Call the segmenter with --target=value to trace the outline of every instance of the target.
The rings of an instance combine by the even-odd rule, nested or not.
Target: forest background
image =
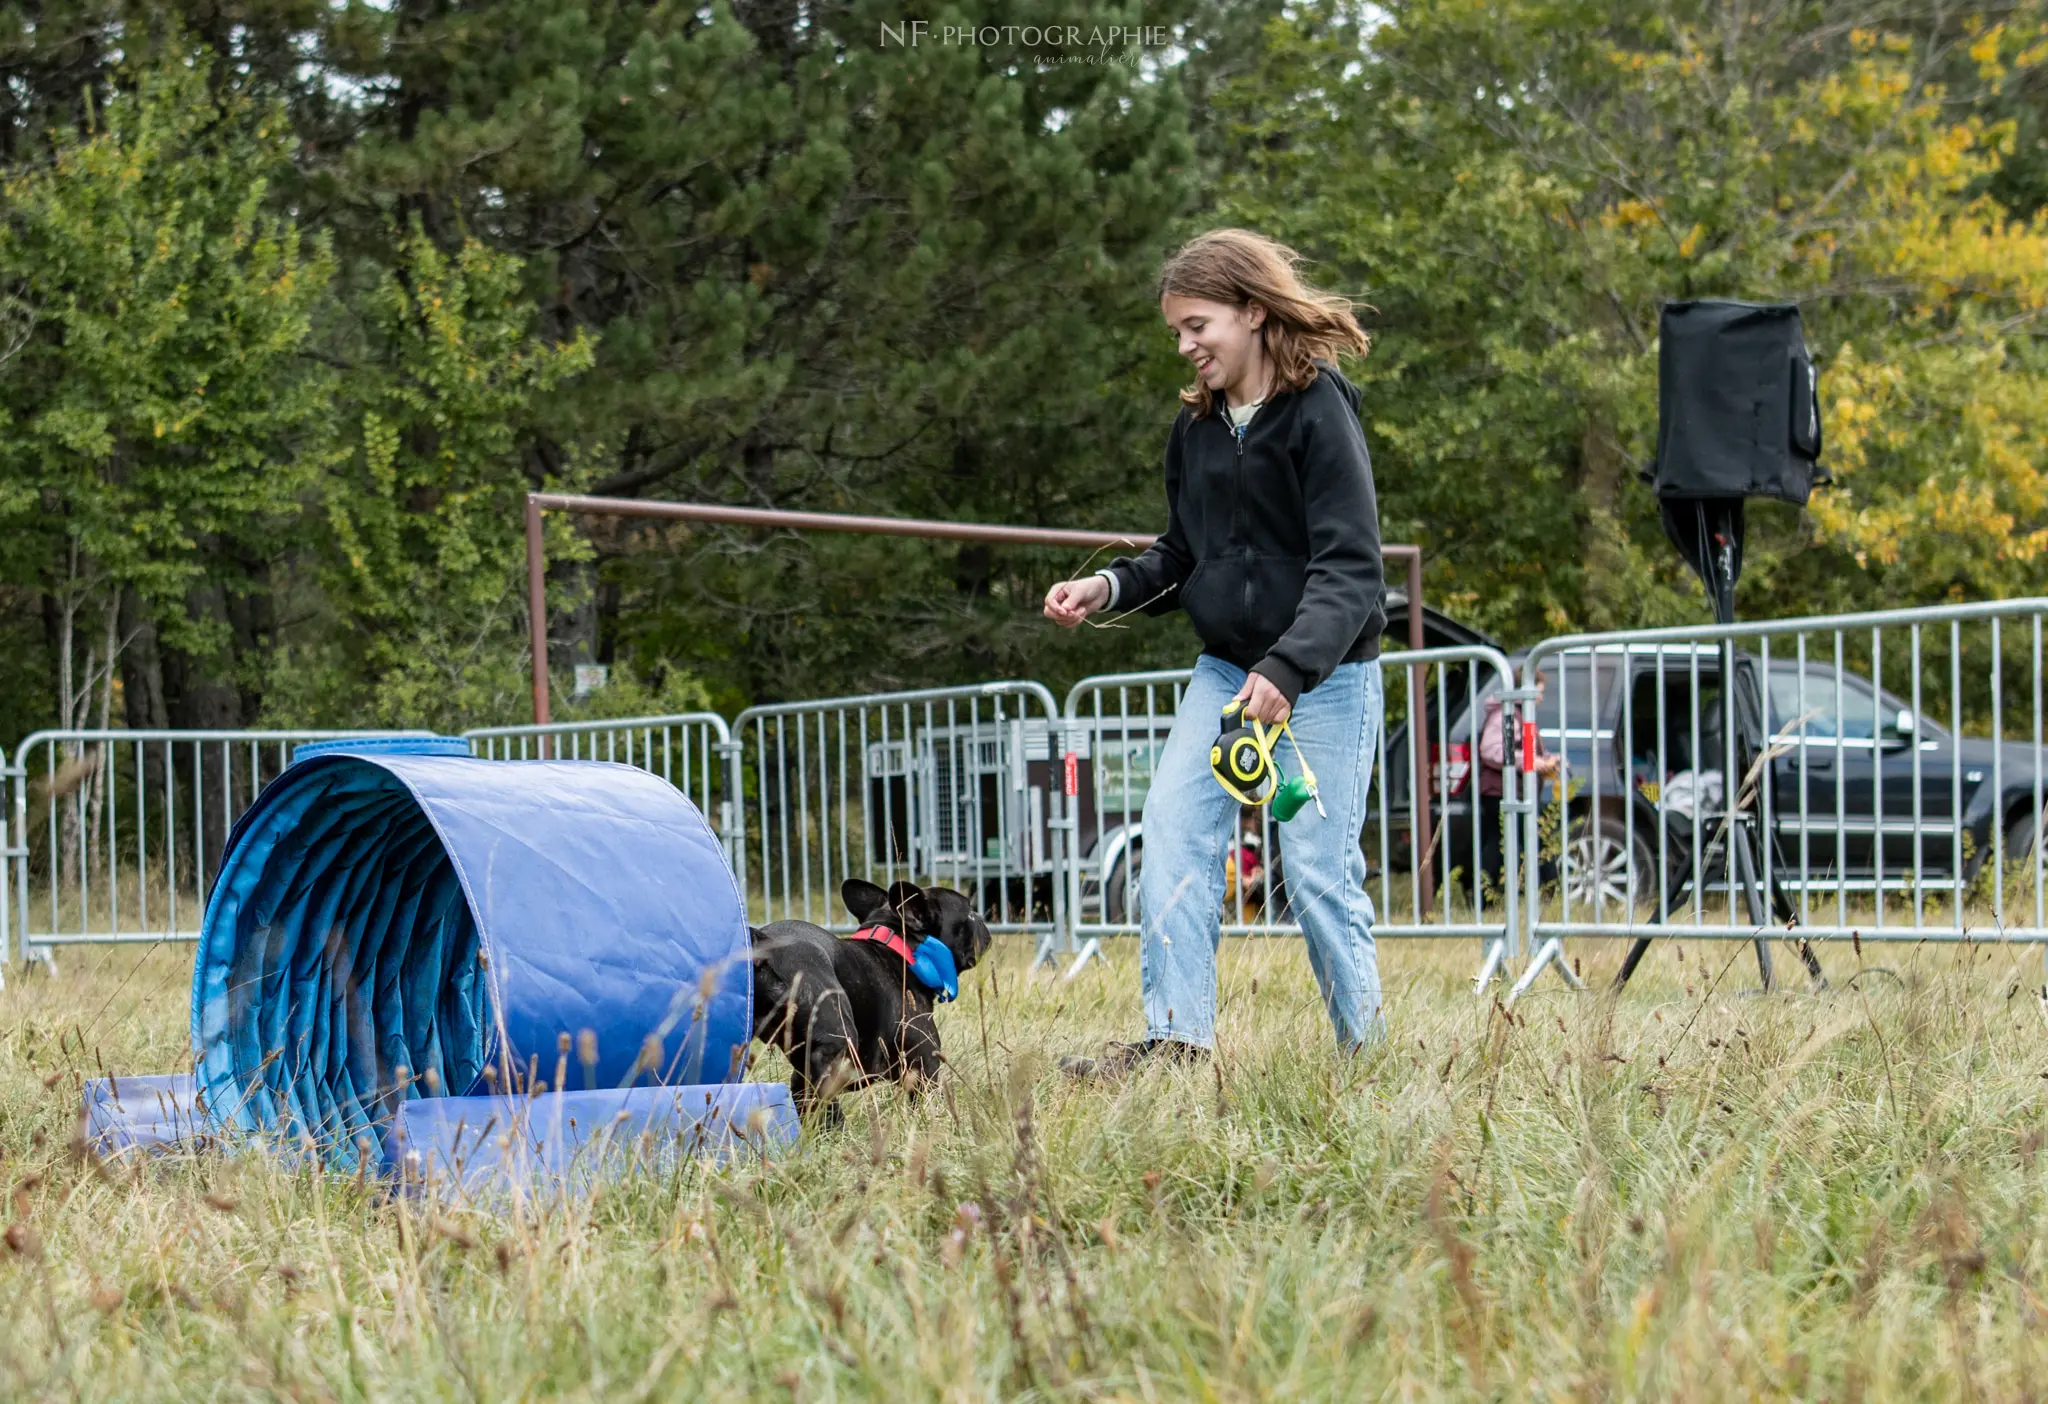
[[[623,3],[619,0],[170,0],[0,5],[0,743],[45,726],[477,725],[528,720],[521,498],[531,489],[1146,532],[1164,523],[1159,452],[1185,380],[1155,301],[1160,259],[1201,228],[1244,224],[1298,247],[1314,280],[1359,299],[1376,348],[1356,364],[1387,539],[1422,545],[1430,602],[1512,643],[1555,631],[1704,619],[1639,476],[1654,443],[1657,309],[1669,297],[1797,299],[1821,374],[1830,487],[1807,510],[1756,508],[1741,608],[1750,617],[2044,593],[2048,570],[2048,5],[1769,0],[1162,0],[1148,7],[1054,3]],[[611,684],[565,712],[623,715],[1022,675],[1049,681],[1192,658],[1185,622],[1061,634],[1037,617],[1042,592],[1086,554],[550,518],[550,664],[607,663]]]

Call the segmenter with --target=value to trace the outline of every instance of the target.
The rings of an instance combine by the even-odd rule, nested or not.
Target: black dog
[[[751,931],[755,968],[754,1037],[785,1051],[792,1066],[789,1086],[801,1112],[807,1112],[820,1100],[882,1080],[896,1080],[917,1090],[937,1075],[941,1059],[939,1035],[933,1015],[936,992],[922,983],[901,956],[881,942],[843,939],[809,922],[782,921]],[[963,976],[985,954],[991,939],[987,926],[966,895],[944,888],[925,890],[903,881],[887,890],[853,878],[842,884],[841,896],[862,929],[880,927],[902,936],[913,951],[927,936],[940,939]]]

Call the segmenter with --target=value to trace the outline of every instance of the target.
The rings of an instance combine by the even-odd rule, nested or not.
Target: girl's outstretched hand
[[[1107,604],[1109,596],[1109,584],[1101,575],[1092,575],[1084,578],[1056,583],[1046,594],[1043,610],[1045,616],[1062,627],[1072,628]]]

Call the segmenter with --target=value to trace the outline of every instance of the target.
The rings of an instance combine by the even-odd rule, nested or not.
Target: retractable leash
[[[1211,751],[1212,772],[1227,793],[1244,805],[1271,805],[1275,818],[1284,823],[1295,817],[1311,801],[1320,816],[1327,818],[1316,780],[1287,722],[1271,725],[1252,719],[1248,724],[1243,715],[1244,701],[1235,699],[1223,708],[1220,733]],[[1285,778],[1272,752],[1283,734],[1294,747],[1300,774]]]

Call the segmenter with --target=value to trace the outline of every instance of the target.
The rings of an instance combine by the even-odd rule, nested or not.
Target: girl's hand
[[[1088,616],[1107,605],[1109,597],[1109,582],[1098,574],[1075,580],[1064,581],[1054,585],[1046,595],[1043,610],[1045,616],[1062,627],[1073,628]]]
[[[1286,721],[1291,713],[1291,706],[1281,692],[1262,674],[1251,672],[1238,692],[1235,700],[1245,701],[1244,716],[1269,725],[1277,725]]]

